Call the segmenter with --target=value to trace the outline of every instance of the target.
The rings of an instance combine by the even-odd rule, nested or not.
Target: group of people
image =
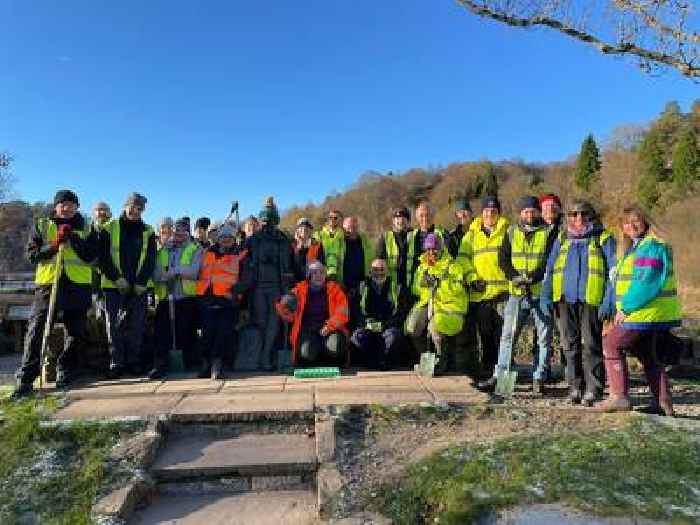
[[[510,371],[514,345],[531,318],[534,325],[532,391],[541,396],[549,373],[554,329],[560,334],[570,401],[606,411],[630,410],[626,353],[640,357],[659,412],[673,414],[669,382],[665,370],[662,340],[681,320],[671,250],[642,209],[633,205],[622,210],[620,250],[615,235],[602,225],[594,207],[586,200],[572,199],[564,209],[557,195],[521,197],[513,222],[503,215],[497,196],[483,197],[479,216],[474,217],[468,200],[455,203],[456,227],[451,231],[434,224],[431,204],[421,201],[414,210],[415,226],[411,228],[411,211],[403,206],[392,209],[392,227],[373,242],[359,228],[358,218],[330,209],[326,224],[317,230],[308,218],[298,219],[292,236],[279,229],[279,212],[269,197],[257,217],[251,216],[240,228],[232,222],[213,224],[206,218],[197,219],[193,233],[188,217],[161,220],[156,232],[141,219],[147,200],[137,192],[128,196],[120,216],[113,219],[108,205],[97,203],[90,221],[79,212],[79,198],[68,189],[56,193],[52,216],[38,221],[31,234],[27,252],[36,269],[37,291],[25,341],[23,361],[17,375],[16,397],[28,395],[40,370],[40,350],[52,292],[66,335],[57,363],[57,387],[65,387],[75,379],[73,363],[82,340],[86,315],[94,300],[105,313],[110,356],[109,378],[139,373],[148,296],[154,296],[156,344],[149,376],[154,380],[168,374],[168,353],[176,345],[183,350],[186,367],[200,367],[200,377],[222,378],[223,358],[236,351],[236,324],[244,309],[260,331],[259,370],[275,369],[280,339],[288,337],[293,367],[322,362],[364,366],[383,370],[414,364],[425,352],[435,355],[435,373],[455,372],[474,375],[478,389],[494,391],[500,371]],[[602,401],[606,377],[610,395]]]

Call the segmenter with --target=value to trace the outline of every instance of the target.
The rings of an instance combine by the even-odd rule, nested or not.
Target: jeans
[[[517,341],[521,331],[531,315],[536,327],[539,352],[536,368],[533,372],[533,380],[543,380],[550,353],[553,319],[543,313],[539,306],[539,297],[515,296],[510,296],[505,308],[504,321],[500,342],[498,361],[494,376],[500,371],[505,371],[510,369],[513,348]]]

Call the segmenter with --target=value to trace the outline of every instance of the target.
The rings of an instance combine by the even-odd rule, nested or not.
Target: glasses
[[[339,216],[333,215],[332,215],[327,218],[330,220],[339,220]]]
[[[567,216],[572,218],[578,216],[582,216],[580,217],[585,218],[589,215],[585,212],[581,211],[572,211],[567,213]]]

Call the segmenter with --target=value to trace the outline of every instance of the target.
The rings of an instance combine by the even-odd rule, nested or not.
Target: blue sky
[[[588,131],[603,140],[616,125],[648,122],[673,98],[685,111],[700,94],[699,86],[671,72],[661,77],[645,76],[629,62],[608,57],[550,32],[517,30],[471,16],[451,0],[253,1],[39,1],[0,0],[2,27],[0,34],[0,149],[14,155],[15,194],[28,201],[50,200],[56,189],[69,186],[79,193],[84,209],[100,198],[119,208],[130,191],[137,190],[150,197],[146,218],[154,223],[162,214],[224,217],[233,199],[240,199],[243,213],[257,212],[265,196],[274,195],[281,206],[320,200],[333,189],[344,189],[366,170],[393,171],[465,160],[519,158],[531,161],[559,160],[575,154]]]

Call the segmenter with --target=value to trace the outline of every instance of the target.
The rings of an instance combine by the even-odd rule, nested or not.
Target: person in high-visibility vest
[[[30,262],[37,265],[35,279],[37,285],[26,334],[22,361],[16,375],[17,383],[13,398],[20,398],[33,393],[33,383],[41,371],[40,355],[43,335],[48,313],[50,297],[56,269],[58,248],[63,245],[62,271],[58,279],[54,319],[61,317],[66,333],[63,348],[58,356],[56,374],[57,388],[65,388],[75,379],[74,361],[76,353],[83,342],[87,312],[91,305],[91,264],[97,253],[97,238],[95,230],[91,229],[85,217],[78,212],[79,202],[77,195],[69,190],[60,190],[55,195],[53,212],[50,218],[39,219],[33,228],[27,246],[27,254]]]
[[[628,353],[636,356],[642,363],[653,398],[652,410],[670,416],[674,414],[670,381],[665,368],[666,341],[670,330],[681,325],[681,311],[674,268],[672,250],[669,244],[659,236],[645,211],[637,205],[624,207],[622,221],[622,253],[613,272],[612,278],[615,287],[616,309],[613,326],[607,329],[603,339],[603,353],[609,396],[606,400],[594,405],[595,410],[604,412],[625,411],[631,410],[631,401],[629,397],[629,375],[626,357]]]
[[[415,215],[417,227],[409,232],[407,236],[407,288],[412,291],[415,290],[414,283],[415,272],[420,264],[420,257],[423,253],[423,247],[425,239],[429,233],[433,233],[439,238],[442,246],[449,247],[449,235],[445,229],[432,223],[433,213],[433,208],[426,200],[418,204],[415,210]]]
[[[602,353],[602,321],[614,315],[614,294],[608,273],[615,267],[616,242],[613,235],[595,220],[596,214],[589,202],[575,198],[567,206],[567,219],[551,250],[541,293],[541,306],[552,313],[556,312],[562,345],[566,356],[566,377],[568,384],[570,402],[590,406],[603,395],[604,377]]]
[[[435,373],[440,374],[446,372],[448,363],[447,348],[447,338],[457,335],[463,328],[464,318],[468,308],[468,295],[464,285],[464,271],[462,266],[453,260],[437,234],[429,233],[425,238],[420,263],[415,276],[413,294],[419,298],[408,314],[405,325],[405,332],[410,336],[415,350],[419,354],[413,358],[416,363],[421,354],[428,351],[428,335],[434,346],[436,355]]]
[[[410,211],[404,206],[400,206],[392,209],[392,228],[382,234],[377,243],[376,252],[376,257],[382,259],[386,260],[388,267],[388,273],[392,280],[405,288],[408,284],[407,275],[407,260],[408,250],[407,237],[410,230]]]
[[[171,239],[173,235],[174,225],[174,220],[170,217],[163,217],[160,221],[158,225],[158,234],[156,239],[157,243],[157,249],[164,248],[162,247],[166,246]]]
[[[345,250],[344,231],[342,227],[343,214],[338,209],[333,209],[328,213],[327,222],[322,228],[314,233],[314,238],[321,242],[325,254],[327,277],[334,279],[342,284],[342,278],[344,251]]]
[[[542,221],[538,197],[524,196],[518,201],[519,223],[510,226],[499,252],[499,265],[509,281],[509,297],[505,309],[497,364],[492,377],[477,384],[478,388],[485,391],[494,391],[499,372],[510,370],[513,349],[516,344],[521,331],[528,319],[532,318],[536,326],[539,350],[537,365],[533,371],[532,390],[534,395],[541,395],[543,391],[545,368],[549,358],[553,320],[551,312],[543,310],[540,303],[541,283],[544,277],[547,258],[554,239],[552,229]]]
[[[155,266],[156,256],[156,241],[153,229],[141,219],[147,200],[143,195],[134,192],[128,196],[120,216],[106,224],[99,235],[99,264],[102,275],[102,288],[106,298],[108,326],[108,336],[110,351],[109,378],[116,379],[127,373],[137,376],[142,374],[141,354],[145,324],[146,304],[147,299],[146,294]]]
[[[191,239],[187,223],[179,218],[175,223],[174,233],[167,243],[157,251],[156,266],[153,273],[154,291],[157,303],[154,324],[155,340],[154,367],[149,373],[149,378],[158,380],[167,374],[168,352],[172,347],[173,339],[169,300],[173,297],[176,324],[175,342],[178,350],[182,351],[184,364],[188,369],[198,365],[200,360],[197,354],[197,337],[196,330],[199,323],[199,310],[196,298],[196,289],[202,256],[202,250],[197,242]]]
[[[375,259],[370,265],[370,275],[361,284],[359,288],[359,315],[356,321],[357,327],[351,336],[351,342],[357,350],[358,358],[353,360],[371,369],[387,370],[399,364],[399,356],[400,346],[403,340],[402,331],[402,326],[405,316],[406,292],[401,285],[397,285],[388,274],[387,262],[382,259]]]
[[[325,258],[322,244],[317,240],[313,238],[313,225],[308,218],[302,217],[297,221],[294,233],[294,240],[292,245],[294,256],[294,278],[295,282],[300,282],[306,278],[308,264],[312,261],[319,261],[325,264]]]
[[[223,358],[234,353],[235,328],[239,315],[241,294],[245,292],[245,288],[240,278],[242,262],[248,253],[237,245],[237,231],[231,224],[225,223],[217,230],[217,241],[203,253],[196,290],[200,305],[203,330],[202,345],[202,367],[198,377],[203,378],[210,377],[213,381],[223,378]]]
[[[465,273],[465,281],[469,287],[470,306],[465,323],[475,325],[481,342],[481,351],[479,376],[485,373],[490,378],[497,361],[503,321],[503,314],[508,295],[508,281],[498,262],[498,255],[510,224],[508,220],[501,215],[501,205],[496,196],[484,196],[481,202],[481,215],[472,221],[469,229],[461,241],[457,261],[463,266]],[[461,355],[457,353],[458,370],[467,372],[472,362],[468,355]]]

